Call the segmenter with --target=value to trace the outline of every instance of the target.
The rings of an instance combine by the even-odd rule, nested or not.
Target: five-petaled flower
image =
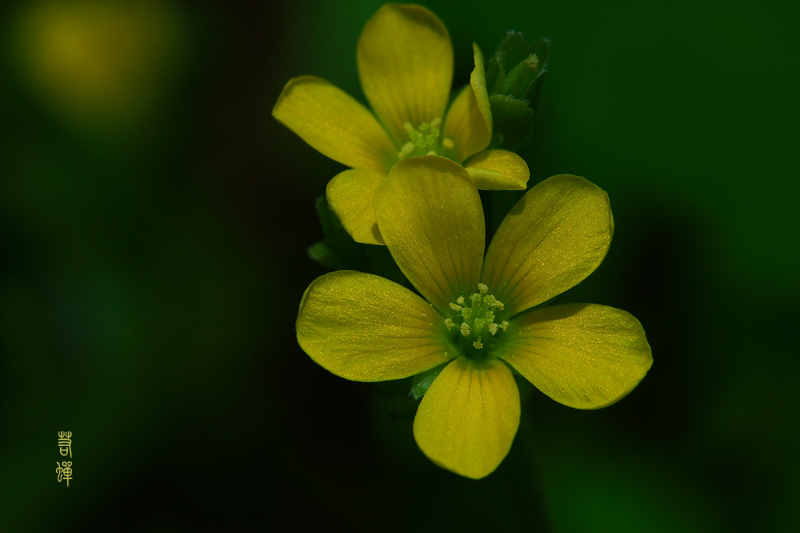
[[[640,323],[625,311],[595,304],[564,304],[534,308],[581,282],[601,263],[607,252],[613,232],[613,220],[606,192],[580,177],[565,175],[551,177],[529,190],[503,221],[486,252],[482,205],[474,182],[462,167],[439,156],[411,157],[396,164],[375,194],[375,211],[380,232],[399,267],[422,296],[379,276],[352,271],[338,271],[321,276],[308,287],[301,303],[296,325],[299,344],[314,361],[338,376],[357,381],[382,381],[410,377],[446,364],[421,400],[414,422],[414,435],[421,450],[438,465],[464,476],[479,479],[495,470],[509,450],[519,424],[520,401],[513,370],[554,400],[574,408],[593,409],[610,405],[629,393],[646,374],[652,363],[651,351]]]
[[[349,234],[358,242],[384,245],[373,207],[373,195],[393,166],[407,157],[436,154],[464,165],[479,189],[525,189],[530,172],[524,160],[512,152],[488,148],[492,137],[492,118],[485,80],[483,57],[477,45],[473,45],[475,65],[470,82],[447,109],[453,74],[453,52],[448,30],[435,15],[421,6],[388,4],[382,7],[366,24],[357,45],[357,63],[362,88],[374,114],[354,99],[325,80],[309,75],[289,80],[273,109],[273,115],[319,152],[351,168],[340,173],[329,182],[326,192],[329,204]]]

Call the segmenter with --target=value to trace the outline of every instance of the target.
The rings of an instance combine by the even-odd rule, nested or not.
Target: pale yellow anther
[[[465,300],[463,294],[461,297],[460,295],[456,301],[456,303],[460,305],[464,305]]]
[[[449,303],[449,307],[454,311],[458,312],[462,310],[462,306],[454,303]]]
[[[500,328],[505,332],[507,329],[509,325],[510,324],[506,321],[502,321],[500,325]]]
[[[488,330],[492,336],[496,335],[498,328],[498,324],[491,322],[488,326]]]
[[[464,337],[469,336],[471,330],[470,329],[469,325],[468,325],[464,322],[463,321],[460,327],[460,332]]]
[[[448,149],[453,149],[455,145],[454,146],[454,142],[450,139],[448,138],[444,138],[442,142],[443,147],[444,147]]]
[[[444,322],[448,330],[450,330],[455,325],[451,318],[446,318]]]
[[[478,284],[478,288],[481,294],[486,294],[488,291],[488,286],[484,284],[480,283]]]
[[[503,310],[504,308],[504,304],[502,303],[503,302],[497,301],[494,303],[494,307],[499,310]]]
[[[403,146],[397,156],[401,159],[409,156],[413,152],[416,147],[415,143],[410,142],[406,142]]]
[[[473,345],[476,349],[482,349],[483,347],[483,345],[481,341],[475,341],[474,340]]]

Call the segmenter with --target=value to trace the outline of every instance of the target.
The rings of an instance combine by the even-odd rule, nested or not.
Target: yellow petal
[[[464,88],[452,103],[447,115],[443,131],[444,138],[452,140],[455,146],[453,150],[453,158],[458,162],[462,162],[472,155],[484,150],[489,144],[492,136],[492,117],[485,79],[484,63],[482,54],[477,45],[473,43],[475,67],[470,77],[470,85]]]
[[[350,169],[340,173],[328,183],[326,194],[329,205],[346,230],[356,242],[383,245],[384,243],[377,226],[373,204],[374,193],[378,186],[385,180],[385,176],[374,171],[366,169]]]
[[[613,232],[613,223],[608,197],[603,190],[581,177],[566,175],[558,175],[545,180],[529,190],[508,214],[497,231],[486,254],[482,280],[499,300],[505,303],[506,312],[511,315],[544,302],[576,285],[590,274],[603,260],[608,250]]]
[[[462,357],[454,360],[442,370],[423,398],[417,412],[413,428],[416,441],[422,451],[436,464],[463,476],[478,479],[486,476],[496,469],[508,453],[519,424],[520,414],[520,402],[518,390],[511,371],[500,361],[495,359],[482,366],[477,366]]]
[[[612,404],[628,394],[641,380],[652,365],[651,350],[647,342],[643,328],[636,318],[624,311],[610,307],[590,304],[569,304],[541,308],[518,316],[511,321],[502,343],[496,344],[494,353],[505,360],[541,391],[553,399],[567,406],[584,409],[594,409]]]
[[[438,156],[408,157],[397,163],[375,194],[375,212],[382,237],[399,267],[420,293],[442,312],[462,294],[467,296],[477,290],[485,243],[485,230],[483,212],[478,192],[466,171],[453,161]]]
[[[525,190],[530,174],[529,169],[525,161],[515,153],[506,150],[494,149],[481,152],[472,157],[465,166],[470,175],[473,179],[478,189],[487,190]]]
[[[302,299],[296,325],[298,342],[304,351],[316,362],[334,374],[347,379],[359,381],[380,381],[404,378],[426,371],[453,358],[446,348],[443,317],[430,305],[411,291],[395,283],[375,275],[351,271],[337,271],[318,277],[307,289]]]
[[[298,135],[311,146],[327,157],[353,168],[367,168],[386,174],[396,159],[398,151],[381,125],[370,111],[344,92],[326,81],[312,76],[302,76],[289,81],[283,90],[272,112],[274,117]]]
[[[378,117],[388,130],[399,147],[409,139],[402,123],[408,122],[415,127],[438,118],[443,118],[450,93],[453,69],[453,53],[449,34],[446,28],[434,14],[421,6],[386,4],[367,23],[358,42],[357,57],[361,84],[367,99]]]

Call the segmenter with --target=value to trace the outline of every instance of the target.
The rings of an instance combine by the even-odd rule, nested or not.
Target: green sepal
[[[308,253],[310,257],[325,267],[336,270],[337,269],[341,269],[341,262],[333,251],[323,241],[318,241],[308,248]]]
[[[533,85],[541,74],[540,69],[540,62],[537,54],[532,54],[520,62],[507,74],[503,84],[502,94],[511,95],[519,95],[526,98]]]
[[[534,110],[529,107],[529,102],[504,94],[494,94],[489,97],[493,121],[493,134],[491,144],[492,148],[501,148],[516,151],[528,142],[533,132],[533,126],[536,118]]]
[[[506,83],[506,79],[516,67],[527,60],[533,55],[537,57],[538,65],[530,64],[528,67],[533,69],[538,77],[545,73],[551,47],[550,39],[540,39],[529,43],[521,33],[514,31],[509,31],[488,62],[486,77],[486,85],[491,94],[506,92],[502,89]],[[513,94],[523,99],[529,99],[533,96],[528,86],[525,94]]]
[[[315,205],[323,235],[323,240],[316,243],[309,247],[308,252],[310,257],[324,266],[335,270],[344,269],[351,269],[362,270],[366,263],[366,257],[365,250],[353,241],[329,206],[325,196],[317,197]]]
[[[449,362],[448,362],[413,377],[411,389],[409,395],[418,400],[422,398],[435,379]]]
[[[549,39],[541,39],[528,44],[522,33],[511,31],[506,36],[488,62],[486,80],[487,86],[490,90],[490,102],[493,119],[493,136],[490,146],[515,151],[527,142],[532,134],[534,122],[538,116],[537,112],[543,77],[546,72],[551,45]]]

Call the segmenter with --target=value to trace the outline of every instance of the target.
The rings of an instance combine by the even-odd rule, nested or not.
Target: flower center
[[[469,304],[463,294],[453,303],[448,304],[450,308],[459,314],[456,320],[447,317],[444,322],[448,329],[457,328],[460,335],[472,341],[472,346],[479,351],[484,348],[483,340],[494,336],[500,331],[505,332],[510,324],[504,320],[499,324],[495,322],[496,312],[504,310],[504,304],[488,293],[488,286],[479,282],[477,292],[468,297]]]
[[[404,122],[403,127],[408,135],[408,140],[403,146],[398,154],[400,160],[410,156],[439,155],[443,155],[444,149],[448,150],[453,148],[454,144],[452,140],[448,138],[440,139],[441,134],[440,127],[442,122],[441,118],[437,118],[429,122],[424,122],[416,128],[409,122]]]

